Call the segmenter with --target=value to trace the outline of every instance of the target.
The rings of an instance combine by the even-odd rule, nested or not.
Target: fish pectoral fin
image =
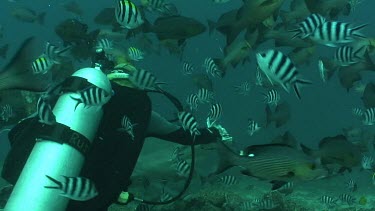
[[[272,185],[272,189],[270,190],[276,190],[287,184],[289,182],[278,180],[273,180],[270,182]]]

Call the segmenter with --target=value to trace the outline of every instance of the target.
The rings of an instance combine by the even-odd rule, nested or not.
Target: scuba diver
[[[194,145],[214,143],[218,140],[228,139],[229,135],[222,127],[202,128],[198,129],[200,135],[192,136],[189,131],[178,125],[167,120],[156,112],[152,110],[151,100],[148,95],[147,91],[138,89],[125,77],[121,77],[137,70],[132,65],[121,62],[114,67],[113,63],[105,57],[104,51],[102,52],[98,51],[92,64],[100,65],[102,70],[107,76],[110,81],[114,94],[107,103],[103,105],[103,115],[95,138],[87,155],[79,176],[90,179],[95,185],[99,195],[86,201],[80,201],[70,200],[67,209],[68,211],[81,210],[91,210],[102,211],[107,210],[110,205],[114,203],[118,203],[119,196],[126,191],[131,182],[130,177],[134,169],[146,138],[153,137],[172,142],[184,145]],[[24,163],[17,161],[21,157],[27,156],[33,148],[35,141],[30,141],[31,134],[34,132],[34,126],[38,120],[36,116],[22,121],[11,130],[8,135],[12,147],[5,162],[2,177],[12,184],[16,183],[19,175],[22,170]],[[178,107],[181,107],[179,101],[167,92],[163,91],[162,93]],[[25,144],[25,140],[30,142]]]

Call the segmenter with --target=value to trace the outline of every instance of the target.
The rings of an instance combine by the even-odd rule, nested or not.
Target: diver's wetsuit
[[[112,82],[112,88],[116,94],[111,99],[104,107],[104,115],[98,130],[97,139],[93,142],[92,150],[89,154],[82,169],[80,176],[90,178],[95,184],[99,192],[98,196],[88,201],[70,201],[68,207],[67,211],[84,210],[106,210],[112,203],[116,202],[119,195],[122,191],[126,190],[130,183],[130,178],[144,143],[145,138],[151,136],[181,144],[188,145],[192,142],[192,138],[189,133],[185,131],[181,128],[168,134],[158,134],[155,130],[148,134],[148,128],[151,116],[151,101],[145,92],[130,88],[120,86]],[[201,129],[201,135],[196,137],[195,144],[211,143],[220,137],[219,132],[211,133],[206,129]],[[134,140],[126,133],[117,130],[121,125],[121,119],[125,114],[134,125]]]
[[[130,183],[130,178],[144,143],[146,137],[155,137],[169,141],[185,145],[189,145],[192,141],[192,136],[180,127],[170,123],[152,111],[151,102],[146,92],[126,87],[122,87],[115,83],[111,83],[115,94],[108,103],[104,105],[104,114],[98,130],[97,137],[94,141],[91,150],[88,154],[82,169],[80,176],[89,178],[94,182],[99,192],[98,196],[90,200],[81,202],[70,200],[67,211],[83,211],[87,210],[94,211],[99,211],[106,210],[112,203],[116,202],[119,195],[122,191],[126,190]],[[35,143],[34,141],[36,136],[42,128],[35,127],[39,119],[35,117],[23,121],[12,129],[8,136],[11,143],[11,150],[5,161],[2,173],[2,177],[12,184],[15,184],[30,153]],[[212,134],[206,129],[200,129],[201,135],[197,136],[195,140],[195,144],[202,144],[215,142],[220,136],[219,132],[215,129]],[[118,131],[121,126],[121,121],[124,115],[128,117],[133,125],[134,141],[127,133]]]

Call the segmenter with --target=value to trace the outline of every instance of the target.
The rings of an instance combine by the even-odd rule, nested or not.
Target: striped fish
[[[349,66],[357,63],[365,59],[363,58],[364,50],[368,49],[367,48],[367,46],[363,46],[357,49],[353,49],[355,48],[351,46],[342,46],[336,50],[334,56],[334,60],[336,63],[337,64],[341,66]]]
[[[144,23],[144,21],[141,14],[139,10],[136,6],[135,4],[128,0],[118,0],[115,9],[115,16],[117,21],[121,26],[121,27],[129,29],[134,29],[138,27]]]
[[[346,184],[346,188],[351,192],[353,192],[357,190],[357,186],[356,182],[352,179],[350,179]]]
[[[9,119],[14,116],[13,110],[11,106],[9,104],[5,104],[5,105],[1,107],[1,111],[0,116],[2,121],[8,122]]]
[[[72,99],[77,101],[77,103],[75,107],[75,111],[78,106],[81,102],[84,106],[84,107],[91,106],[101,106],[108,102],[112,96],[112,95],[106,92],[105,90],[95,86],[91,86],[93,87],[90,87],[72,94],[70,96]]]
[[[255,133],[261,129],[261,128],[258,123],[251,119],[249,119],[248,122],[247,131],[250,136],[254,135],[254,133]]]
[[[144,52],[143,52],[137,48],[133,47],[129,47],[128,50],[128,55],[131,60],[135,61],[139,61],[144,59]]]
[[[370,170],[372,171],[375,167],[375,158],[372,156],[364,155],[362,158],[361,164],[362,168],[366,170]]]
[[[217,103],[213,104],[212,105],[209,112],[207,119],[207,128],[211,128],[220,118],[222,114],[222,108],[221,104]]]
[[[364,125],[374,125],[375,123],[375,108],[369,108],[365,110],[362,117],[362,121]]]
[[[174,162],[180,160],[180,158],[185,154],[181,151],[183,150],[179,147],[175,147],[173,151],[170,159],[169,160],[169,161],[173,161]]]
[[[209,91],[209,90],[204,88],[200,88],[198,91],[197,96],[200,103],[211,103],[214,97],[214,96],[213,92]]]
[[[169,192],[165,191],[165,187],[163,187],[160,198],[160,202],[165,202],[170,200],[174,198],[172,196]]]
[[[160,89],[160,85],[165,83],[161,82],[158,82],[156,77],[150,72],[146,70],[142,69],[137,69],[130,75],[129,79],[133,84],[135,86],[139,89],[144,90],[151,90]]]
[[[183,62],[182,67],[183,76],[184,75],[191,75],[194,71],[195,67],[194,69],[193,65],[187,62]]]
[[[185,131],[189,131],[191,135],[195,137],[195,136],[200,135],[200,133],[197,126],[198,126],[198,124],[196,120],[192,114],[188,112],[183,111],[178,113],[178,118],[182,126]]]
[[[135,209],[135,211],[150,211],[151,209],[150,205],[145,204],[141,203],[137,205]]]
[[[266,198],[268,199],[263,199],[253,205],[259,209],[260,209],[264,210],[263,209],[269,210],[267,209],[273,209],[279,206],[280,205],[276,203],[270,198]]]
[[[211,57],[205,59],[203,66],[205,69],[207,74],[212,75],[214,77],[222,78],[224,74],[223,73],[219,68],[215,62]]]
[[[46,95],[42,95],[38,100],[37,105],[37,113],[39,118],[39,122],[40,122],[47,125],[52,125],[56,123],[56,118],[52,111],[52,108]]]
[[[328,70],[326,69],[322,60],[319,60],[318,63],[318,68],[320,77],[324,83],[326,83],[328,79],[328,73],[327,75]]]
[[[217,182],[227,186],[234,185],[238,184],[239,182],[236,176],[230,175],[226,175],[219,177],[217,181]]]
[[[49,42],[46,42],[45,51],[46,52],[44,52],[47,57],[52,59],[55,58],[55,55],[58,54],[59,49],[58,47],[54,45]]]
[[[282,52],[275,50],[269,50],[263,53],[257,53],[256,57],[257,57],[258,66],[267,77],[272,84],[275,83],[281,85],[288,93],[292,86],[298,98],[301,99],[301,97],[299,89],[300,85],[307,84],[311,84],[311,82],[300,78],[297,70],[295,66],[292,62],[289,57],[285,56]]]
[[[281,99],[280,94],[276,91],[278,90],[273,89],[271,90],[270,90],[266,93],[264,95],[264,102],[270,105],[274,105],[277,106]]]
[[[163,8],[159,10],[160,13],[165,16],[175,16],[179,15],[179,12],[175,4],[168,2],[170,3],[165,3],[163,6]]]
[[[164,6],[165,2],[165,0],[141,0],[142,4],[142,5],[146,6],[149,10],[153,11],[154,10],[158,10]]]
[[[45,74],[53,67],[54,63],[50,58],[44,55],[42,55],[32,62],[31,69],[32,67],[33,74]]]
[[[320,199],[321,203],[325,204],[329,207],[337,206],[337,199],[333,199],[335,198],[329,196],[323,195]]]
[[[295,32],[295,33],[292,38],[293,39],[297,37],[303,39],[314,33],[315,30],[324,23],[326,22],[326,19],[322,16],[320,14],[316,14],[314,13],[310,15],[304,20],[300,23],[299,23],[297,28],[289,31],[291,32]]]
[[[248,211],[252,209],[253,207],[253,202],[252,202],[246,201],[248,202],[244,202],[240,203],[239,208],[241,211]]]
[[[175,5],[174,4],[165,2],[165,0],[141,0],[142,5],[146,7],[149,11],[154,12],[158,12],[162,14],[160,15],[170,16],[177,15],[178,13],[178,11]]]
[[[50,181],[54,182],[56,186],[44,186],[45,188],[52,189],[57,189],[61,191],[60,194],[61,195],[70,199],[80,201],[86,201],[91,199],[97,196],[98,192],[95,186],[92,182],[92,181],[86,178],[80,177],[70,177],[64,176],[65,181],[61,182],[47,175],[46,176]]]
[[[362,117],[364,112],[363,111],[361,108],[353,108],[352,111],[353,115],[358,117]]]
[[[352,27],[349,23],[338,22],[334,21],[328,21],[323,24],[317,28],[311,36],[311,39],[318,43],[331,47],[337,47],[338,44],[348,43],[352,42],[357,38],[367,38],[358,31],[362,29],[363,28],[368,25],[366,24],[360,25],[356,27]]]
[[[263,79],[262,72],[259,68],[259,65],[256,72],[256,83],[254,83],[258,86],[263,86]]]
[[[60,57],[65,55],[71,48],[70,46],[65,48],[61,49],[58,47],[54,45],[49,42],[47,42],[45,47],[45,51],[44,54],[46,57],[50,59],[56,64],[60,63],[59,60]]]
[[[348,205],[352,205],[354,204],[356,200],[352,195],[346,194],[341,194],[339,197],[339,198],[342,202],[346,202]]]
[[[271,193],[276,191],[283,194],[288,195],[292,193],[293,192],[294,184],[291,180],[291,182],[277,181],[271,181],[272,185],[273,184]]]
[[[103,49],[105,51],[112,49],[113,49],[113,42],[105,38],[101,39],[99,39],[96,44],[95,49]]]
[[[245,82],[244,82],[238,86],[235,86],[236,93],[238,93],[238,94],[246,96],[250,94],[249,93],[251,89],[250,85],[247,81]]]
[[[132,124],[131,120],[130,120],[125,114],[121,120],[121,128],[118,129],[119,132],[126,132],[131,138],[133,142],[134,140],[134,133],[133,129],[136,124]]]
[[[186,100],[186,102],[189,106],[190,111],[193,111],[197,109],[199,100],[197,95],[196,94],[192,94],[188,96]]]
[[[186,160],[180,159],[179,159],[175,165],[176,170],[178,175],[182,177],[187,177],[189,175],[190,171],[190,164],[188,164]]]

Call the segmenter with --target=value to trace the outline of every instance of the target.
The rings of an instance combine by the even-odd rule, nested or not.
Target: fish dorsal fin
[[[277,137],[270,143],[275,144],[281,144],[289,146],[293,148],[298,149],[298,143],[294,136],[288,131],[287,131],[282,135]]]
[[[155,20],[154,25],[157,25],[158,22],[165,20],[176,18],[182,17],[184,16],[178,15],[175,15],[171,16],[166,16],[160,17]]]
[[[248,154],[246,155],[253,153],[262,152],[263,149],[269,147],[277,147],[275,146],[281,147],[285,147],[292,148],[291,146],[284,144],[275,143],[274,145],[273,143],[271,144],[254,145],[252,145],[247,147],[243,150],[244,154]]]

